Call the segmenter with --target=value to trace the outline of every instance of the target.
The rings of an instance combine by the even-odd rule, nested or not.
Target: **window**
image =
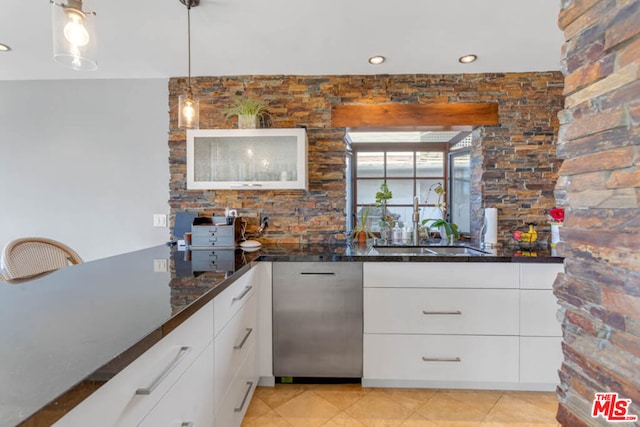
[[[459,155],[462,151],[451,151],[451,141],[455,142],[457,147],[466,148],[460,142],[471,135],[469,131],[441,131],[437,132],[348,132],[347,139],[353,155],[348,163],[350,187],[347,191],[349,208],[348,212],[352,212],[350,226],[360,221],[363,212],[369,209],[368,223],[373,232],[380,231],[380,221],[382,217],[382,208],[376,206],[376,195],[385,181],[393,196],[387,203],[387,216],[401,227],[412,226],[414,196],[418,196],[421,220],[429,218],[441,218],[441,212],[436,205],[438,198],[433,189],[440,183],[445,189],[456,207],[448,212],[464,233],[469,231],[470,152],[466,149],[465,155]],[[453,173],[452,185],[448,185],[449,171]]]

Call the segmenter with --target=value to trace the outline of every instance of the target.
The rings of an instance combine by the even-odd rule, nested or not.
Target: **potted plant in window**
[[[270,117],[267,104],[262,100],[250,97],[245,98],[237,97],[234,100],[234,104],[226,110],[226,117],[238,116],[238,128],[242,129],[253,128],[259,128],[259,119]]]
[[[355,240],[360,243],[364,243],[370,238],[374,238],[375,236],[368,227],[367,222],[369,214],[370,208],[369,207],[361,209],[361,216],[359,224],[357,224],[351,234],[351,237]]]
[[[428,191],[427,201],[429,197],[429,193],[433,190],[438,197],[435,206],[439,209],[441,216],[440,218],[429,218],[422,220],[422,225],[425,226],[439,230],[442,242],[452,243],[459,238],[458,225],[447,220],[446,203],[444,200],[445,191],[441,183],[438,182],[430,187]]]
[[[380,190],[376,194],[375,198],[376,206],[381,208],[381,218],[379,222],[381,238],[385,240],[390,240],[391,228],[391,217],[387,213],[387,203],[393,196],[392,192],[390,191],[386,182],[383,182],[380,187]]]

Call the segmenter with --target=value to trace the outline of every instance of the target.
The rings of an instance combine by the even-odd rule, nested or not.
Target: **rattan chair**
[[[14,240],[10,242],[4,247],[0,260],[0,269],[5,278],[10,280],[27,278],[62,268],[70,265],[83,263],[82,258],[72,249],[66,245],[52,239],[37,237],[28,237]]]

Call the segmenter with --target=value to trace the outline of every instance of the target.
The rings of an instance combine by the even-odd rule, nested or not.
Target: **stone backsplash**
[[[172,78],[169,83],[170,206],[172,215],[180,209],[220,215],[226,207],[238,209],[239,214],[249,220],[251,231],[257,227],[260,211],[269,214],[270,226],[261,240],[266,242],[295,243],[301,241],[323,241],[334,235],[342,236],[346,227],[345,201],[345,129],[332,127],[331,109],[336,106],[350,104],[498,103],[499,109],[499,125],[485,127],[479,131],[481,136],[473,151],[473,188],[472,201],[474,212],[472,229],[477,237],[481,223],[481,208],[496,206],[499,210],[499,236],[508,240],[513,229],[530,221],[546,224],[546,213],[556,205],[553,192],[560,163],[556,158],[557,114],[562,108],[563,75],[559,72],[441,75],[300,76],[192,77],[193,92],[200,100],[200,129],[235,128],[237,119],[226,117],[224,112],[235,96],[247,95],[261,98],[267,102],[272,113],[270,127],[307,127],[309,142],[309,191],[186,191],[186,131],[177,128],[177,99],[186,89],[186,78]],[[541,226],[541,233],[545,236],[545,227]]]

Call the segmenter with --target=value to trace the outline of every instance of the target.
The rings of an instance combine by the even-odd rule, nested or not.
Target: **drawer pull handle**
[[[250,184],[232,184],[229,186],[233,188],[250,187],[262,187],[262,184],[254,183]]]
[[[244,298],[244,296],[253,288],[250,286],[246,286],[241,294],[236,297],[234,297],[232,301],[238,301]]]
[[[243,409],[245,405],[253,385],[253,382],[246,382],[247,386],[248,386],[241,403],[240,407],[236,408],[234,408],[234,412],[241,412]]]
[[[333,272],[302,272],[299,274],[304,275],[313,275],[330,276],[335,276],[335,273]]]
[[[242,349],[242,348],[249,337],[253,330],[252,328],[246,328],[246,333],[239,345],[235,346],[234,345],[234,350],[237,350]]]
[[[425,362],[461,362],[461,358],[460,357],[450,358],[432,358],[424,357],[423,355],[422,360]]]
[[[459,310],[453,311],[426,311],[424,310],[422,311],[423,315],[460,315],[463,313]]]
[[[181,427],[193,427],[195,425],[194,422],[188,421],[189,422],[185,422],[181,423]]]
[[[187,346],[182,346],[176,356],[171,362],[158,376],[151,384],[149,387],[143,388],[138,388],[135,393],[137,395],[150,395],[155,389],[182,360],[190,350],[191,348]]]

